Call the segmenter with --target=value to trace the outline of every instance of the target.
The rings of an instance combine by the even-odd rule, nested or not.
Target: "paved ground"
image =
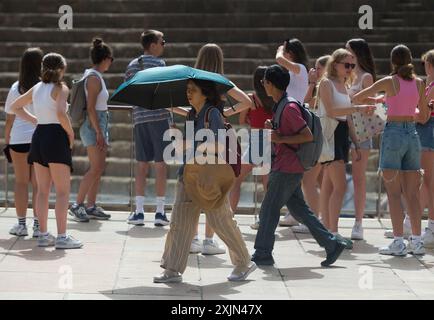
[[[241,283],[231,283],[225,280],[232,268],[228,255],[210,256],[190,255],[187,269],[184,275],[184,283],[169,285],[152,283],[152,276],[160,272],[159,264],[168,227],[156,229],[152,223],[152,214],[146,215],[146,227],[133,227],[124,223],[128,213],[113,212],[112,220],[104,222],[92,221],[88,224],[69,222],[70,233],[85,243],[84,249],[66,251],[38,248],[35,240],[28,237],[19,239],[8,234],[8,230],[15,221],[15,211],[11,209],[0,213],[0,299],[206,299],[401,299],[434,299],[434,251],[430,250],[422,259],[409,256],[402,258],[380,256],[377,252],[377,247],[390,243],[383,236],[383,229],[390,226],[390,221],[364,220],[366,241],[357,242],[352,251],[346,251],[333,268],[321,268],[320,263],[324,258],[324,253],[310,236],[293,234],[289,228],[278,227],[275,252],[276,265],[258,270],[252,274],[249,281]],[[255,232],[249,228],[253,216],[236,216],[249,249],[252,250]],[[341,219],[340,231],[345,237],[351,234],[352,219]],[[49,229],[55,232],[55,220],[50,212]],[[200,230],[203,235],[204,225],[202,216]]]

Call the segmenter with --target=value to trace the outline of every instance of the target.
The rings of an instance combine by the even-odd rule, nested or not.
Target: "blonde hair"
[[[218,45],[213,43],[209,43],[201,47],[199,51],[194,68],[217,73],[224,74],[223,61],[223,51]]]
[[[423,54],[421,58],[423,62],[427,63],[427,62],[431,64],[434,68],[434,49],[432,49]]]
[[[338,48],[340,49],[335,50],[327,61],[326,70],[324,74],[323,78],[333,79],[337,79],[338,75],[337,76],[336,64],[341,62],[346,58],[353,55],[347,50],[343,48]]]

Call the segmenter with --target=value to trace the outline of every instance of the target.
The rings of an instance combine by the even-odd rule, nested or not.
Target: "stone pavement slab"
[[[168,227],[158,228],[153,226],[153,213],[145,214],[145,226],[133,226],[126,224],[127,212],[110,212],[113,218],[108,221],[91,221],[87,224],[68,220],[69,233],[84,242],[84,249],[63,251],[52,248],[38,248],[36,240],[30,237],[20,238],[9,235],[8,231],[16,221],[14,208],[6,210],[0,209],[0,299],[111,300],[139,299],[144,300],[224,300],[239,299],[244,300],[333,299],[345,300],[350,299],[434,299],[434,251],[429,249],[424,257],[407,256],[403,258],[382,256],[377,253],[379,247],[389,244],[390,240],[384,238],[384,229],[390,226],[390,220],[364,219],[365,240],[355,242],[353,250],[346,250],[332,268],[321,268],[320,263],[326,255],[310,235],[294,234],[288,227],[277,227],[274,254],[276,266],[263,267],[251,274],[248,281],[237,283],[228,282],[226,278],[233,268],[228,253],[216,256],[190,255],[187,269],[183,276],[184,282],[180,284],[153,284],[152,277],[162,271],[159,266]],[[252,215],[240,215],[236,217],[249,251],[252,253],[256,232],[248,227],[253,221]],[[350,236],[353,219],[340,218],[340,233],[346,237]],[[50,210],[49,230],[56,235],[54,213]],[[202,214],[199,227],[200,237],[204,238],[205,218]]]

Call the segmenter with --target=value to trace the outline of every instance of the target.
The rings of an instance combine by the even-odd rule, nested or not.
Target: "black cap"
[[[282,91],[285,91],[290,82],[290,76],[288,71],[279,65],[275,64],[276,65],[272,65],[267,68],[264,75],[264,79],[268,81],[273,84],[276,88]]]

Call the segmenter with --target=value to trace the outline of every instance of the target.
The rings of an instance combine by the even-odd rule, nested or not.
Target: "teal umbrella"
[[[167,108],[175,106],[188,106],[189,104],[186,94],[188,79],[195,79],[211,81],[215,83],[219,92],[222,94],[234,87],[234,84],[222,75],[182,65],[175,65],[167,67],[156,67],[147,69],[139,72],[132,78],[128,81],[120,85],[112,95],[109,101],[111,102],[137,106],[152,110]]]

